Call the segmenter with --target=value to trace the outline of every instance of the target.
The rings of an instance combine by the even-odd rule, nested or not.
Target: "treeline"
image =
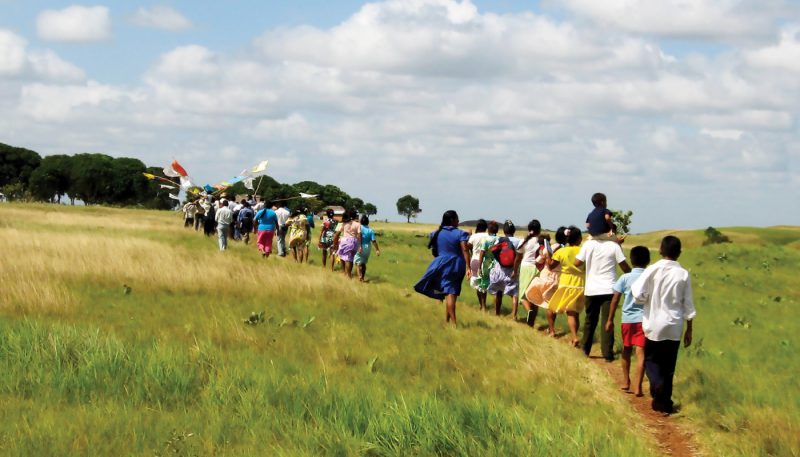
[[[149,181],[142,173],[163,175],[161,167],[148,167],[139,159],[123,157],[115,158],[104,154],[92,153],[83,153],[72,155],[53,155],[42,158],[37,152],[0,143],[0,190],[9,200],[36,201],[59,203],[65,198],[72,203],[79,200],[86,204],[100,204],[122,206],[135,206],[153,209],[172,209],[179,203],[168,196],[170,192],[177,193],[177,189],[163,189],[158,181]],[[292,185],[280,183],[268,176],[262,176],[254,180],[258,195],[267,199],[288,199],[290,207],[310,205],[315,211],[329,204],[355,209],[374,215],[378,210],[374,205],[352,197],[334,185],[322,185],[312,181],[305,181]],[[229,196],[254,194],[240,182],[222,192]],[[301,200],[296,198],[300,192],[319,195],[315,200]],[[193,188],[190,193],[199,193],[203,189]]]

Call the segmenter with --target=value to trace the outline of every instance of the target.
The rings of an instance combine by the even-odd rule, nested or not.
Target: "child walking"
[[[637,363],[637,368],[633,393],[638,397],[643,396],[642,385],[644,374],[644,356],[645,336],[642,329],[643,305],[635,302],[630,288],[650,262],[650,253],[648,248],[643,246],[637,246],[631,249],[631,261],[633,265],[633,269],[619,278],[613,287],[613,296],[611,301],[608,320],[605,324],[606,331],[611,332],[613,328],[614,315],[621,297],[624,296],[624,301],[622,306],[621,331],[623,348],[621,358],[624,384],[621,389],[629,393],[631,388],[630,369],[632,353],[635,347]]]
[[[469,266],[471,274],[470,279],[470,285],[476,292],[480,309],[485,311],[487,295],[486,287],[481,285],[481,266],[480,255],[482,251],[482,244],[488,236],[487,231],[488,225],[487,221],[483,219],[478,219],[476,227],[476,232],[469,237],[467,244],[468,250],[470,254],[470,262]]]
[[[683,335],[684,347],[691,345],[693,328],[692,321],[696,315],[689,273],[677,261],[681,253],[681,240],[674,236],[665,236],[661,242],[660,251],[662,259],[647,268],[632,286],[632,293],[635,301],[644,303],[642,325],[645,336],[645,369],[650,385],[650,392],[652,399],[652,409],[669,415],[675,410],[672,400],[673,380],[684,322],[686,320],[686,330]]]
[[[558,287],[550,301],[549,307],[550,311],[556,314],[567,314],[568,324],[572,337],[571,344],[577,348],[580,342],[578,338],[579,314],[584,309],[584,291],[585,277],[583,269],[574,264],[582,241],[582,233],[576,226],[570,226],[565,232],[568,246],[560,249],[554,253],[549,263],[550,267],[554,268],[560,265],[561,271]]]
[[[376,255],[380,256],[380,249],[374,231],[369,226],[369,217],[365,214],[360,218],[361,230],[361,246],[354,258],[360,282],[365,282],[365,276],[367,265],[371,253],[371,249],[374,244]]]
[[[540,235],[538,242],[540,246],[539,249],[539,254],[536,260],[537,268],[541,268],[538,276],[534,278],[524,294],[529,302],[534,304],[539,308],[547,309],[548,331],[549,335],[555,337],[555,321],[556,315],[553,311],[549,309],[549,302],[557,289],[560,278],[561,270],[560,264],[551,268],[549,264],[553,254],[566,244],[566,227],[563,226],[558,228],[555,234],[555,243],[550,245],[550,236],[547,234]]]
[[[492,256],[495,261],[489,273],[489,284],[486,294],[495,296],[495,314],[500,316],[502,305],[503,295],[509,295],[512,300],[512,309],[511,318],[516,320],[518,309],[518,281],[514,274],[519,240],[513,237],[516,229],[512,221],[506,220],[503,226],[504,235],[498,238],[488,254]]]
[[[490,283],[490,275],[496,261],[491,252],[491,248],[495,245],[498,239],[499,224],[493,220],[487,224],[487,235],[483,240],[478,247],[478,252],[479,278],[477,282],[478,290],[484,291],[484,300],[481,310],[487,310],[486,303],[486,296],[488,296],[488,290]]]
[[[518,255],[515,264],[513,278],[519,280],[518,290],[527,291],[528,287],[531,283],[539,274],[539,269],[537,266],[536,259],[539,255],[539,245],[538,240],[541,230],[541,225],[538,220],[534,219],[528,223],[528,234],[522,241],[517,249]],[[531,304],[524,293],[520,296],[523,306],[527,312],[526,322],[529,326],[533,326],[538,311],[538,307]]]

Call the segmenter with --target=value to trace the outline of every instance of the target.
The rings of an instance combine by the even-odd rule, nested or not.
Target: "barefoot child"
[[[648,248],[643,246],[637,246],[631,249],[631,260],[634,268],[630,272],[623,275],[617,280],[613,288],[614,292],[610,305],[609,316],[605,326],[606,331],[611,332],[613,328],[614,315],[621,298],[624,294],[624,302],[622,308],[622,320],[621,329],[623,349],[621,358],[624,383],[622,389],[629,392],[631,387],[630,372],[631,354],[635,347],[637,366],[634,393],[638,398],[642,396],[642,384],[644,373],[644,353],[645,337],[642,329],[643,305],[634,301],[631,291],[631,286],[640,276],[650,261],[650,253]]]
[[[681,241],[675,236],[665,236],[661,243],[660,252],[662,259],[647,268],[632,286],[631,290],[635,301],[644,303],[642,325],[645,336],[645,370],[650,383],[653,410],[669,414],[673,413],[672,391],[674,374],[684,321],[686,321],[686,331],[683,336],[684,346],[688,347],[692,341],[692,320],[696,316],[689,273],[677,261],[681,253]]]
[[[476,232],[469,237],[467,246],[471,256],[469,267],[471,272],[470,281],[470,285],[476,292],[480,309],[485,311],[487,295],[485,286],[481,285],[481,278],[480,274],[481,270],[480,256],[482,243],[488,236],[487,231],[488,225],[487,221],[483,219],[479,219],[476,228]]]
[[[580,342],[578,338],[579,314],[584,308],[584,296],[585,276],[583,268],[576,265],[575,261],[582,241],[582,233],[576,226],[570,226],[565,232],[567,239],[568,246],[560,249],[554,253],[549,263],[551,270],[561,265],[561,273],[557,290],[552,297],[549,304],[549,311],[558,314],[567,314],[568,324],[572,338],[571,342],[574,347],[578,347]]]

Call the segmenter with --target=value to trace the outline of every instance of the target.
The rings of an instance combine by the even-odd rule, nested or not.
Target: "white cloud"
[[[20,73],[23,69],[26,63],[26,41],[21,37],[10,31],[6,30],[0,29],[0,76],[5,75],[11,75]]]
[[[84,71],[75,65],[62,59],[51,50],[39,51],[31,52],[28,57],[29,62],[34,72],[38,75],[45,79],[51,80],[72,81],[79,81],[84,80],[86,76]]]
[[[574,13],[606,26],[612,27],[626,32],[682,38],[726,38],[742,36],[763,36],[769,33],[773,25],[786,18],[787,5],[782,1],[778,0],[758,2],[748,2],[735,0],[620,0],[567,0],[563,2],[548,2],[554,6],[563,6]]]
[[[83,107],[98,107],[105,103],[118,101],[125,95],[122,91],[111,86],[103,85],[93,81],[89,82],[83,85],[53,85],[38,83],[22,86],[20,105],[20,110],[34,119],[41,121],[66,121],[79,109]]]
[[[192,28],[193,25],[191,21],[173,8],[166,6],[155,6],[150,8],[140,7],[131,19],[134,24],[143,27],[153,28],[170,31],[182,31]]]
[[[800,73],[800,27],[796,27],[782,31],[779,43],[759,49],[748,52],[745,55],[747,62],[751,65],[769,70],[796,72],[795,79]]]
[[[729,130],[712,129],[702,128],[700,133],[716,139],[731,140],[739,140],[742,136],[744,132],[740,130],[731,129]]]
[[[249,133],[256,138],[263,139],[273,139],[277,138],[284,139],[293,139],[300,140],[307,139],[311,132],[310,125],[301,114],[293,113],[284,119],[269,119],[261,120]]]
[[[37,16],[37,33],[40,38],[47,41],[72,42],[90,42],[110,39],[112,34],[112,24],[109,9],[103,6],[86,7],[77,5],[73,5],[61,10],[44,10]]]

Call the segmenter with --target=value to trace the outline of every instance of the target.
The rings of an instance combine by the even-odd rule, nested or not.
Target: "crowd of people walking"
[[[286,257],[290,255],[298,263],[308,262],[310,247],[314,238],[315,216],[308,208],[301,208],[290,211],[285,200],[272,202],[249,195],[237,203],[213,196],[192,199],[183,205],[184,226],[199,231],[201,227],[206,237],[216,235],[220,251],[226,251],[230,240],[249,244],[251,234],[255,234],[257,250],[265,260],[273,254],[273,245],[277,243],[277,256]],[[373,250],[380,256],[380,248],[374,232],[369,226],[370,222],[367,215],[360,216],[355,209],[348,210],[338,219],[332,209],[328,209],[320,219],[321,225],[316,245],[321,252],[321,260],[324,268],[329,264],[332,272],[337,264],[342,264],[342,270],[347,277],[352,277],[354,266],[360,281],[364,282],[369,259]]]
[[[672,384],[680,340],[687,346],[692,342],[692,320],[696,316],[689,274],[677,261],[681,253],[681,241],[675,236],[663,237],[659,252],[663,259],[650,266],[650,250],[642,245],[631,249],[631,268],[621,246],[625,238],[617,236],[605,195],[598,193],[592,196],[593,209],[586,218],[585,233],[575,225],[559,227],[552,236],[542,233],[540,221],[530,220],[525,238],[516,238],[516,227],[509,219],[501,225],[494,221],[479,220],[474,234],[460,230],[458,214],[452,210],[444,213],[439,228],[430,235],[429,247],[434,258],[414,288],[419,293],[444,302],[446,322],[457,325],[456,305],[465,275],[476,293],[480,309],[486,310],[489,297],[493,299],[494,313],[500,316],[503,298],[508,296],[512,305],[511,317],[517,319],[519,301],[527,311],[526,322],[533,327],[539,308],[546,312],[548,333],[556,337],[555,321],[559,315],[566,315],[571,345],[590,355],[599,324],[601,356],[608,361],[614,361],[614,314],[622,301],[622,363],[625,382],[622,388],[638,396],[642,395],[643,372],[649,377],[653,409],[668,414],[673,411]],[[631,356],[637,354],[637,370],[632,383],[630,374]],[[580,315],[586,312],[582,334],[579,338]],[[624,273],[619,279],[617,267]]]

